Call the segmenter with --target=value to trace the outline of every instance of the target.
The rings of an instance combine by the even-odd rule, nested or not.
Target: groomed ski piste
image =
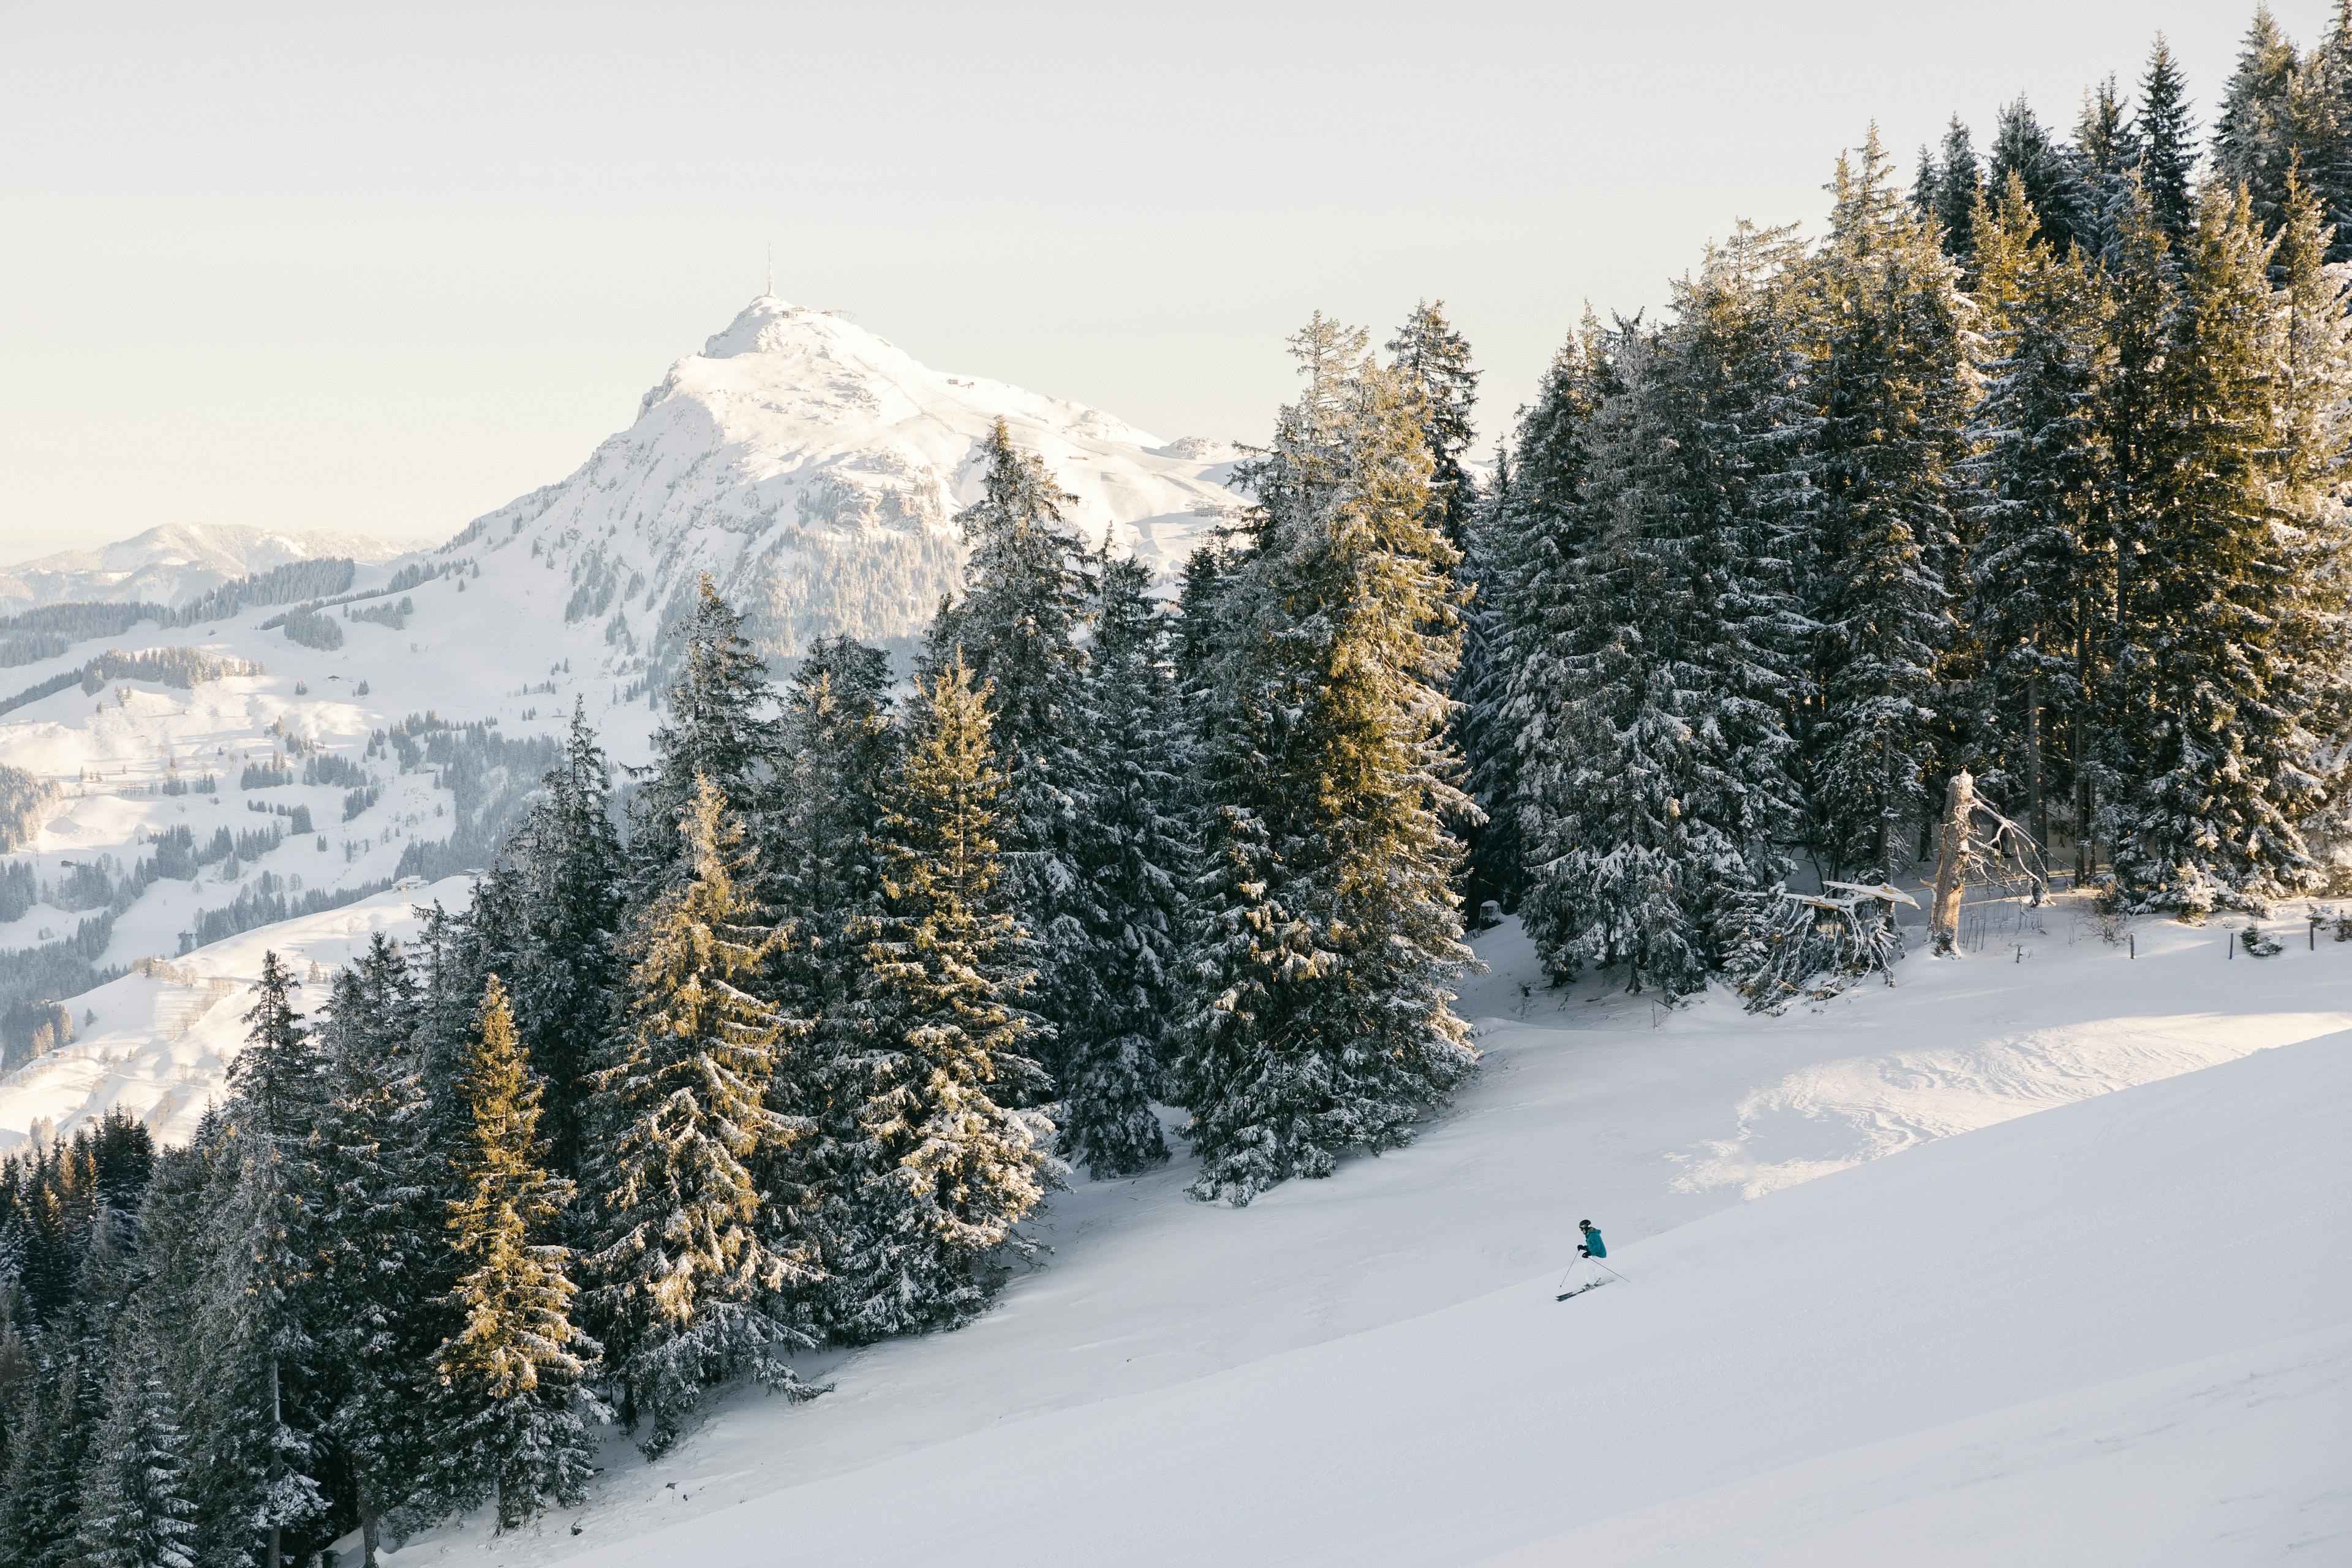
[[[1766,1564],[1796,1568],[2352,1562],[2352,947],[2283,920],[2278,957],[2227,956],[2242,923],[2139,922],[2135,959],[2069,897],[1959,960],[1906,959],[1897,978],[1776,1019],[1747,1016],[1724,992],[1669,1014],[1601,979],[1549,991],[1516,924],[1488,932],[1459,1007],[1478,1025],[1484,1070],[1413,1147],[1275,1190],[1241,1212],[1188,1201],[1186,1162],[1139,1179],[1075,1184],[1033,1227],[1055,1252],[965,1331],[805,1361],[835,1389],[807,1406],[732,1391],[657,1465],[615,1439],[588,1505],[500,1537],[481,1519],[408,1542],[389,1562],[751,1568],[754,1564]],[[1557,1302],[1580,1218],[1601,1225],[1623,1283]]]

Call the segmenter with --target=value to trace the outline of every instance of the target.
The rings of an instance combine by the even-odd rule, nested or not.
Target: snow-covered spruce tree
[[[2139,105],[2135,126],[2138,157],[2136,167],[2149,195],[2158,222],[2175,244],[2184,239],[2193,220],[2192,176],[2199,162],[2195,142],[2196,131],[2185,80],[2165,38],[2160,33],[2151,49],[2148,65],[2139,82]]]
[[[445,1163],[459,1133],[457,1102],[439,1089],[456,1079],[467,1048],[478,1000],[489,974],[515,959],[511,939],[520,900],[515,867],[502,859],[477,886],[475,902],[466,910],[453,913],[436,903],[422,911],[421,930],[406,950],[418,997],[411,1041],[418,1073],[428,1090],[427,1146]]]
[[[2332,888],[2352,872],[2352,518],[2340,495],[2352,438],[2352,321],[2347,313],[2348,280],[2344,267],[2326,260],[2332,250],[2321,191],[2291,181],[2284,225],[2271,264],[2285,307],[2284,344],[2273,390],[2273,505],[2287,547],[2293,602],[2282,634],[2295,690],[2289,700],[2316,742],[2308,765],[2315,797],[2301,826],[2305,837],[2325,861],[2321,874]]]
[[[1061,1154],[1100,1177],[1133,1173],[1166,1160],[1165,1140],[1153,1109],[1185,918],[1183,888],[1190,869],[1182,771],[1187,740],[1164,626],[1150,595],[1150,571],[1138,561],[1118,557],[1107,540],[1099,566],[1095,639],[1082,700],[1090,812],[1079,831],[1091,908],[1088,1010],[1063,1047]]]
[[[1820,420],[1810,458],[1814,491],[1809,615],[1817,626],[1804,743],[1816,853],[1826,867],[1871,878],[1890,875],[1907,857],[1910,836],[1930,815],[1926,776],[1937,759],[1938,666],[1954,633],[1946,574],[1958,565],[1953,468],[1962,455],[1969,392],[1963,349],[1969,305],[1930,231],[1895,199],[1874,131],[1856,161],[1840,158],[1830,233],[1814,262],[1810,395]]]
[[[1035,1025],[1022,1005],[1030,976],[1019,964],[1018,927],[1002,907],[998,840],[1005,781],[994,763],[985,689],[953,655],[919,683],[877,836],[885,900],[882,912],[860,921],[859,1076],[856,1228],[826,1287],[835,1333],[851,1342],[961,1325],[982,1310],[1003,1280],[1003,1257],[1034,1250],[1017,1227],[1064,1170],[1046,1152],[1055,1130],[1044,1112],[1011,1109],[1008,1099],[1036,1100],[1043,1070],[1025,1053]]]
[[[815,1017],[848,998],[855,985],[848,930],[854,921],[875,910],[880,891],[876,831],[881,817],[884,781],[894,763],[896,749],[887,656],[846,637],[816,640],[784,692],[781,747],[782,805],[769,816],[761,857],[765,889],[782,936],[772,949],[778,1000],[800,1016]]]
[[[1489,913],[1516,908],[1521,883],[1517,814],[1510,796],[1517,772],[1512,737],[1503,720],[1512,671],[1506,661],[1510,639],[1510,553],[1500,514],[1511,489],[1513,464],[1507,445],[1498,445],[1491,480],[1473,513],[1456,577],[1473,591],[1465,611],[1462,655],[1454,683],[1454,740],[1464,759],[1465,791],[1476,811],[1457,826],[1465,846],[1463,884],[1465,904],[1482,922]]]
[[[444,1177],[427,1141],[432,1123],[412,1037],[419,1013],[416,987],[401,951],[379,932],[357,960],[336,975],[319,1034],[324,1082],[312,1161],[325,1185],[316,1197],[313,1298],[324,1434],[331,1442],[360,1521],[364,1563],[373,1564],[386,1515],[418,1500],[437,1435],[428,1416],[425,1356],[439,1336],[434,1300],[447,1272],[432,1199]]]
[[[2070,152],[2080,174],[2094,216],[2091,231],[2082,237],[2086,264],[2093,268],[2112,254],[2116,234],[2116,221],[2127,177],[2139,166],[2143,149],[2126,103],[2112,73],[2086,93]],[[1986,200],[1997,207],[2000,198],[2000,190],[1987,190]]]
[[[2124,884],[2147,904],[2198,915],[2219,905],[2252,905],[2311,886],[2316,864],[2296,825],[2313,805],[2315,738],[2305,728],[2284,626],[2295,598],[2291,546],[2271,514],[2276,379],[2284,351],[2284,315],[2266,277],[2273,244],[2262,237],[2245,193],[2205,192],[2181,269],[2181,300],[2158,374],[2168,449],[2152,480],[2133,609],[2144,618],[2146,656],[2125,742],[2136,763],[2120,812],[2114,863]]]
[[[1424,442],[1431,459],[1430,500],[1433,521],[1455,551],[1454,578],[1472,592],[1463,617],[1463,649],[1455,672],[1450,745],[1466,758],[1473,749],[1473,692],[1490,692],[1496,682],[1486,634],[1491,623],[1477,602],[1483,591],[1473,561],[1473,538],[1484,506],[1477,481],[1463,465],[1475,434],[1473,420],[1478,378],[1467,342],[1444,317],[1442,301],[1422,301],[1387,345],[1390,365],[1419,393]],[[1491,826],[1480,809],[1474,809],[1450,826],[1467,847],[1465,887],[1477,900],[1474,911],[1492,897],[1475,889],[1479,841]],[[1474,791],[1469,797],[1475,808],[1480,804]]]
[[[110,1383],[106,1415],[79,1481],[77,1568],[196,1568],[194,1511],[186,1470],[184,1441],[166,1387],[150,1364],[152,1348],[127,1344]]]
[[[2331,230],[2324,258],[2330,264],[2352,260],[2352,0],[2338,0],[2328,30],[2305,60],[2306,98],[2318,110],[2312,144],[2302,155],[2302,172],[2316,199],[2322,228]]]
[[[1995,205],[1980,211],[1978,365],[1983,390],[1969,433],[1977,451],[1966,465],[1973,543],[1966,574],[1965,615],[1984,658],[1969,725],[1979,787],[2020,813],[2036,844],[2047,847],[2051,802],[2070,797],[2075,762],[2084,758],[2095,680],[2094,620],[2105,604],[2105,559],[2095,547],[2108,456],[2097,416],[2104,388],[2105,305],[2098,281],[2077,249],[2060,258],[2041,240],[2021,182],[2011,179]]]
[[[97,1399],[88,1385],[92,1372],[61,1348],[41,1344],[46,1333],[35,1341],[33,1372],[20,1382],[10,1465],[0,1481],[0,1551],[7,1563],[37,1568],[73,1568],[76,1551],[77,1504],[96,1427]]]
[[[142,1347],[151,1367],[163,1381],[184,1435],[184,1483],[191,1501],[198,1562],[239,1561],[251,1542],[236,1513],[236,1501],[246,1495],[236,1450],[215,1439],[221,1410],[209,1398],[215,1356],[189,1324],[204,1322],[210,1307],[221,1238],[212,1210],[228,1187],[228,1121],[222,1107],[208,1107],[184,1147],[161,1150],[139,1214],[142,1282],[140,1311],[150,1314],[156,1328]],[[225,1542],[217,1527],[225,1523],[236,1526],[232,1540]]]
[[[1465,548],[1470,524],[1479,500],[1477,481],[1463,465],[1475,437],[1474,415],[1479,373],[1473,367],[1469,345],[1445,316],[1442,301],[1421,301],[1386,346],[1391,367],[1416,388],[1421,397],[1423,438],[1432,462],[1429,485],[1432,519],[1458,553]]]
[[[1803,502],[1800,454],[1812,421],[1801,404],[1801,362],[1791,300],[1798,255],[1789,234],[1743,228],[1677,291],[1675,321],[1660,332],[1622,331],[1613,356],[1624,388],[1604,401],[1593,423],[1584,503],[1597,513],[1569,647],[1558,656],[1570,677],[1559,743],[1528,759],[1523,784],[1532,883],[1522,908],[1538,952],[1555,975],[1623,963],[1630,988],[1657,987],[1670,998],[1699,989],[1748,910],[1748,897],[1779,883],[1787,868],[1778,846],[1797,822],[1793,744],[1784,722],[1807,626],[1794,606],[1791,529]]]
[[[1969,127],[1955,114],[1950,120],[1938,159],[1922,152],[1922,176],[1912,192],[1915,206],[1937,224],[1942,246],[1967,277],[1973,277],[1977,245],[1974,226],[1977,208],[1984,187],[1982,169],[1974,149]]]
[[[2090,192],[2084,184],[2078,166],[2042,125],[2027,100],[2021,97],[2001,109],[1985,174],[1989,190],[2002,190],[2012,174],[2021,181],[2040,224],[2040,235],[2061,252],[2070,244],[2095,245],[2096,233],[2095,210]],[[1863,188],[1885,183],[1870,170],[1878,158],[1874,127],[1862,173],[1856,178]]]
[[[1602,404],[1594,419],[1584,503],[1594,514],[1591,542],[1581,562],[1574,629],[1558,655],[1570,682],[1561,693],[1556,741],[1529,764],[1521,781],[1529,882],[1520,911],[1538,954],[1555,979],[1570,978],[1585,965],[1625,964],[1630,990],[1654,985],[1671,998],[1703,987],[1707,963],[1684,917],[1693,861],[1726,848],[1685,814],[1680,797],[1696,765],[1692,730],[1677,709],[1684,677],[1671,635],[1682,585],[1672,501],[1673,401],[1657,332],[1630,325],[1620,329],[1611,354],[1626,385]]]
[[[541,1086],[529,1069],[503,988],[494,975],[484,995],[474,1040],[455,1089],[470,1131],[461,1147],[446,1222],[458,1275],[445,1304],[457,1327],[430,1358],[441,1392],[442,1435],[436,1460],[461,1507],[492,1497],[501,1529],[524,1524],[546,1506],[577,1504],[594,1466],[589,1421],[604,1413],[584,1384],[596,1347],[572,1324],[569,1249],[551,1240],[556,1215],[572,1196],[569,1180],[549,1175],[539,1131]]]
[[[1451,1091],[1476,1059],[1451,1003],[1450,982],[1468,960],[1451,879],[1461,855],[1444,820],[1464,808],[1444,734],[1463,595],[1449,580],[1456,553],[1428,520],[1428,458],[1412,385],[1366,355],[1364,334],[1318,316],[1292,341],[1308,385],[1279,416],[1274,442],[1245,468],[1256,501],[1255,546],[1220,600],[1224,634],[1202,776],[1212,798],[1183,1042],[1174,1079],[1202,1166],[1194,1195],[1242,1204],[1287,1177],[1328,1175],[1347,1150],[1392,1148],[1409,1140],[1417,1116]]]
[[[202,1561],[279,1565],[316,1544],[310,1538],[329,1508],[318,1394],[315,1280],[318,1205],[326,1188],[313,1154],[325,1092],[321,1052],[292,1003],[297,983],[275,952],[266,952],[245,1047],[231,1066],[219,1194],[211,1202],[212,1257],[205,1294],[192,1313],[202,1356],[193,1421],[206,1454],[196,1493]]]
[[[1189,700],[1213,666],[1216,651],[1215,604],[1234,563],[1222,540],[1198,546],[1187,559],[1180,586],[1171,651],[1179,684]]]
[[[676,633],[684,646],[680,671],[667,692],[668,719],[653,735],[654,756],[632,805],[630,855],[637,905],[647,905],[673,878],[684,874],[688,852],[680,826],[691,816],[703,781],[716,789],[726,811],[746,820],[754,814],[758,793],[772,770],[774,734],[769,715],[776,695],[763,662],[741,632],[742,616],[725,602],[707,573],[699,580],[695,609]]]
[[[785,1043],[768,1087],[768,1103],[776,1112],[809,1121],[807,1134],[763,1152],[753,1170],[763,1196],[762,1222],[781,1249],[809,1253],[809,1274],[792,1306],[796,1319],[824,1327],[825,1276],[838,1268],[857,1226],[866,1037],[860,1016],[859,923],[878,912],[881,898],[879,830],[885,782],[895,765],[898,742],[887,655],[847,637],[817,639],[787,686],[781,738],[782,805],[769,816],[761,858],[776,932],[764,963],[767,992],[789,1016],[808,1020],[810,1027]]]
[[[2106,367],[2096,409],[2105,470],[2093,519],[2090,570],[2100,575],[2096,607],[2089,618],[2095,645],[2087,664],[2094,685],[2074,769],[2077,878],[2090,874],[2099,838],[2112,845],[2119,829],[2118,804],[2147,766],[2139,742],[2154,722],[2147,711],[2160,623],[2152,611],[2149,552],[2174,448],[2174,423],[2165,374],[2179,302],[2179,267],[2137,170],[2128,173],[2114,212],[2115,234],[2104,276]]]
[[[630,964],[620,1024],[593,1078],[595,1143],[588,1178],[596,1210],[587,1321],[604,1350],[604,1378],[625,1423],[648,1428],[640,1445],[651,1457],[669,1447],[704,1387],[743,1371],[797,1398],[811,1393],[776,1354],[810,1342],[778,1312],[777,1299],[804,1261],[773,1247],[762,1234],[761,1195],[751,1168],[764,1150],[806,1130],[764,1103],[781,1038],[793,1022],[743,986],[759,969],[769,933],[741,884],[740,829],[730,821],[719,786],[700,780],[677,831],[683,848],[677,876],[636,920],[623,951]]]
[[[544,1129],[550,1167],[559,1173],[575,1174],[581,1164],[586,1074],[611,1024],[621,975],[614,947],[625,918],[620,869],[625,862],[612,820],[608,764],[582,706],[576,703],[562,763],[542,780],[543,796],[533,807],[512,841],[520,897],[517,951],[508,969],[514,1016],[533,1070],[545,1085]]]
[[[1003,894],[1036,979],[1031,1004],[1044,1026],[1030,1043],[1059,1082],[1064,1055],[1091,1008],[1087,930],[1104,918],[1093,902],[1077,839],[1091,811],[1080,726],[1087,657],[1079,640],[1095,593],[1095,557],[1062,514],[1069,501],[1038,458],[1019,452],[1001,418],[984,446],[983,496],[956,520],[971,549],[961,597],[941,612],[928,634],[925,671],[933,678],[958,658],[992,690],[992,743],[1003,772]]]
[[[1600,404],[1618,384],[1602,331],[1591,316],[1554,357],[1533,404],[1522,411],[1510,457],[1474,531],[1471,557],[1463,572],[1477,587],[1469,613],[1475,618],[1480,673],[1463,697],[1474,709],[1459,729],[1465,745],[1469,787],[1486,823],[1470,844],[1469,898],[1515,909],[1525,888],[1528,812],[1522,779],[1529,761],[1549,754],[1557,735],[1566,686],[1562,659],[1578,607],[1580,563],[1588,546],[1589,517],[1580,492],[1591,463],[1591,426]]]
[[[2305,152],[2301,87],[2303,63],[2267,5],[2260,5],[2251,22],[2233,72],[2223,91],[2211,149],[2214,182],[2225,189],[2245,187],[2258,220],[2273,226],[2283,216],[2288,174]],[[2175,247],[2186,245],[2192,215],[2184,198],[2178,212],[2159,201],[2158,216]]]
[[[34,1375],[27,1382],[37,1425],[0,1488],[0,1548],[8,1563],[77,1568],[78,1507],[107,1410],[106,1394],[121,1346],[116,1329],[133,1286],[132,1226],[101,1202],[88,1216],[89,1232],[69,1299],[44,1325],[31,1345]]]

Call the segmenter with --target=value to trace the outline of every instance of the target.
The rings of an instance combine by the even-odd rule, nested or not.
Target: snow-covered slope
[[[2148,927],[2131,959],[2064,902],[1999,952],[1904,966],[1901,989],[1866,988],[1811,1015],[1757,1021],[1717,997],[1672,1016],[1595,984],[1547,994],[1523,942],[1507,927],[1480,944],[1494,972],[1469,984],[1487,1068],[1419,1145],[1230,1210],[1187,1203],[1182,1168],[1058,1196],[1040,1230],[1055,1252],[972,1328],[822,1363],[837,1389],[806,1407],[736,1394],[657,1466],[616,1443],[591,1504],[515,1537],[450,1528],[407,1544],[394,1564],[934,1563],[1728,1564],[2211,1564],[2341,1560],[2352,1553],[2352,1264],[2340,1242],[2352,1215],[2352,944],[2229,960],[2229,930]],[[1564,1304],[1552,1298],[1579,1217],[1601,1223],[1624,1280]]]
[[[905,648],[958,579],[963,550],[950,520],[978,493],[977,451],[1000,416],[1073,494],[1075,524],[1171,571],[1238,498],[1224,487],[1235,449],[1201,439],[1165,443],[1097,410],[981,378],[935,372],[847,318],[761,296],[645,395],[635,422],[601,445],[575,473],[468,524],[446,546],[392,558],[345,538],[287,540],[232,530],[156,530],[110,550],[18,569],[26,591],[48,599],[70,577],[78,595],[172,602],[312,545],[362,561],[351,590],[320,608],[338,637],[294,641],[278,604],[176,629],[146,622],[0,670],[0,761],[58,783],[65,792],[17,857],[47,888],[101,859],[119,880],[178,827],[197,839],[290,826],[289,808],[306,807],[314,831],[150,887],[115,921],[99,962],[180,958],[188,934],[268,876],[278,896],[318,899],[383,887],[412,847],[449,838],[464,806],[437,760],[402,770],[379,735],[413,715],[456,726],[489,720],[509,742],[552,735],[580,700],[617,761],[641,761],[673,651],[664,634],[707,571],[748,615],[751,634],[781,666],[819,636],[841,631]],[[93,906],[60,894],[0,923],[0,1003],[20,952],[73,936]],[[259,667],[184,687],[89,668],[98,655],[170,649]],[[79,1108],[63,1099],[66,1073],[28,1096],[0,1081],[0,1149],[43,1116],[63,1127],[104,1103],[99,1085]],[[246,767],[288,754],[297,781],[245,787]],[[509,806],[536,771],[516,752],[493,782]],[[211,773],[218,792],[164,794]],[[488,852],[437,862],[434,875],[479,862]],[[315,759],[332,777],[299,782]]]
[[[273,923],[203,947],[178,962],[152,961],[71,1001],[79,1031],[72,1044],[25,1064],[0,1079],[0,1092],[16,1126],[0,1131],[0,1145],[36,1124],[68,1129],[76,1119],[120,1108],[141,1118],[159,1139],[176,1142],[190,1136],[208,1100],[217,1098],[229,1062],[243,1047],[250,994],[266,950],[275,950],[304,985],[302,1006],[314,1012],[325,991],[323,978],[359,954],[377,931],[402,942],[417,934],[419,907],[437,901],[460,908],[470,896],[470,881],[450,878],[437,883],[387,891],[339,909]]]
[[[94,550],[60,552],[0,569],[0,616],[57,602],[145,602],[177,606],[226,582],[302,560],[344,557],[370,565],[390,560],[412,549],[363,535],[320,530],[290,532],[223,524],[165,524]]]

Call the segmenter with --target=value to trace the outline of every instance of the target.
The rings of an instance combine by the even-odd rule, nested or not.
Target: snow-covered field
[[[1674,1016],[1592,983],[1549,993],[1515,927],[1490,932],[1462,1005],[1480,1024],[1486,1070],[1415,1148],[1276,1190],[1244,1212],[1188,1203],[1183,1167],[1061,1195],[1037,1228],[1055,1252],[971,1329],[827,1360],[836,1391],[806,1407],[732,1393],[658,1466],[616,1442],[591,1505],[501,1539],[477,1524],[409,1542],[396,1564],[1223,1563],[2190,1564],[2352,1561],[2352,943],[2229,960],[2225,929],[2145,925],[2135,961],[2062,901],[2030,932],[1958,962],[1906,961],[1895,991],[1874,986],[1780,1021],[1747,1018],[1719,994]],[[1599,1222],[1627,1279],[1564,1304],[1552,1297],[1579,1218]]]
[[[245,1045],[250,986],[259,975],[264,952],[274,949],[304,984],[296,1005],[309,1014],[325,1002],[328,977],[361,952],[378,931],[397,942],[413,938],[421,925],[416,910],[436,901],[461,910],[472,898],[471,881],[456,877],[418,888],[389,891],[338,909],[281,921],[212,943],[176,962],[152,963],[70,1000],[79,1026],[75,1041],[0,1076],[0,1152],[20,1146],[37,1122],[54,1131],[119,1107],[141,1118],[160,1140],[183,1142],[226,1083],[227,1066]]]

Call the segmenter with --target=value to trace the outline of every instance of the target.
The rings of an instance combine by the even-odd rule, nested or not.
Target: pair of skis
[[[1556,1295],[1556,1300],[1563,1301],[1599,1288],[1613,1279],[1631,1283],[1623,1276],[1604,1263],[1593,1260],[1595,1266],[1610,1276],[1610,1279],[1598,1279],[1587,1284]]]

